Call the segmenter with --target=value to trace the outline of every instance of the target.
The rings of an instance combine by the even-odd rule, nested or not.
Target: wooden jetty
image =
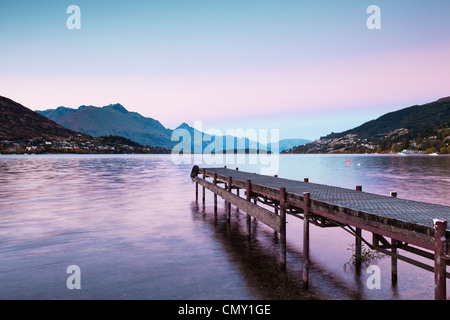
[[[450,275],[446,271],[446,267],[450,260],[448,243],[450,238],[450,232],[447,228],[447,222],[450,218],[450,207],[423,202],[400,199],[394,191],[390,196],[385,196],[363,192],[361,186],[357,186],[354,190],[312,183],[306,178],[302,181],[298,181],[280,178],[276,176],[267,176],[225,168],[201,168],[194,166],[190,175],[196,186],[196,199],[198,203],[199,185],[202,186],[202,203],[205,208],[205,188],[214,193],[214,213],[217,218],[217,195],[227,201],[227,218],[230,219],[232,205],[246,213],[246,235],[251,238],[251,216],[279,233],[280,237],[280,266],[283,271],[286,267],[286,215],[290,214],[303,220],[303,283],[306,289],[309,283],[309,224],[324,228],[340,227],[349,232],[355,237],[355,253],[357,264],[362,254],[362,242],[370,248],[391,256],[391,279],[394,286],[397,281],[397,259],[401,260],[435,273],[435,300],[446,300],[446,280]],[[430,259],[434,264],[429,265],[399,253],[398,248],[416,256]],[[372,234],[372,240],[367,240],[362,235],[363,230]],[[245,191],[242,198],[240,193],[241,189]]]

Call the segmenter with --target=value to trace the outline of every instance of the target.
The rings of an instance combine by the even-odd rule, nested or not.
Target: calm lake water
[[[207,205],[204,213],[195,203],[195,187],[189,176],[193,164],[174,164],[170,155],[8,156],[2,155],[0,161],[0,299],[434,299],[434,273],[398,261],[398,286],[392,287],[390,276],[390,257],[384,257],[370,263],[379,265],[381,272],[381,289],[369,289],[366,284],[368,276],[364,268],[360,274],[350,265],[344,267],[351,257],[350,245],[355,242],[352,236],[340,228],[321,229],[311,225],[311,249],[310,290],[302,290],[302,221],[288,215],[287,236],[287,272],[280,272],[278,268],[279,246],[278,237],[261,223],[253,223],[253,238],[247,242],[245,235],[245,214],[232,211],[231,224],[226,222],[224,201],[219,201],[219,220],[214,220],[212,194],[207,190]],[[441,204],[450,205],[450,156],[346,155],[284,155],[279,158],[278,175],[283,178],[300,179],[307,177],[313,182],[351,188],[361,184],[364,191],[387,195],[392,191],[398,192],[398,197]],[[66,285],[69,265],[78,265],[81,271],[81,290],[69,290]],[[238,165],[240,170],[258,172],[258,165]]]

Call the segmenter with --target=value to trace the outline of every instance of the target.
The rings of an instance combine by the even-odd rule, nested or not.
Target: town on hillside
[[[409,129],[400,128],[379,136],[368,139],[362,139],[355,133],[337,137],[328,138],[324,137],[307,144],[295,147],[283,152],[286,153],[378,153],[427,154],[450,154],[450,128],[444,128],[427,133],[423,133],[413,138]]]
[[[141,145],[128,139],[116,136],[106,136],[102,137],[89,139],[83,139],[79,137],[72,137],[68,139],[34,138],[29,139],[19,138],[15,139],[11,138],[0,138],[0,154],[52,154],[56,153],[61,154],[67,153],[74,154],[131,154],[135,153],[144,154],[166,154],[172,152],[166,148]]]

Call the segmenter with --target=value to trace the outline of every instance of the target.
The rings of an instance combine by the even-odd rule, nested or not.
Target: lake
[[[219,201],[219,220],[214,220],[212,192],[207,191],[205,213],[195,204],[195,187],[189,176],[193,163],[174,164],[170,155],[24,155],[10,156],[0,155],[0,299],[212,299],[434,299],[434,274],[398,261],[398,286],[392,286],[390,278],[390,257],[385,257],[372,261],[381,269],[381,289],[369,289],[366,284],[368,275],[364,268],[359,274],[349,262],[354,238],[341,228],[320,228],[311,226],[311,245],[310,290],[302,290],[302,221],[288,215],[287,234],[287,271],[281,273],[278,267],[279,245],[277,234],[260,223],[253,223],[253,238],[247,242],[245,234],[245,214],[232,209],[232,221],[227,224],[224,201]],[[280,155],[277,173],[280,177],[294,179],[308,178],[312,182],[354,189],[357,184],[363,186],[363,191],[386,195],[395,190],[400,198],[450,205],[450,156],[346,155]],[[81,290],[67,288],[67,268],[72,265],[79,266]],[[258,172],[258,165],[231,164],[243,171]]]

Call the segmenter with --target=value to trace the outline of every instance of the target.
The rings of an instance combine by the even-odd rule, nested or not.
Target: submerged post
[[[359,228],[355,228],[355,267],[357,275],[360,275],[362,262],[362,240],[361,242],[362,234],[362,230]]]
[[[279,197],[280,209],[281,227],[280,234],[280,266],[281,270],[285,270],[286,268],[286,189],[284,188],[280,188],[280,193]]]
[[[391,241],[391,252],[394,254],[391,258],[391,282],[393,286],[396,286],[398,281],[398,273],[397,268],[398,264],[398,260],[394,255],[397,254],[397,247],[398,245],[397,240],[393,239]]]
[[[247,238],[250,239],[251,235],[251,217],[247,212],[246,214],[246,224],[247,234]],[[246,180],[246,200],[250,202],[251,198],[251,180]]]
[[[360,228],[356,228],[355,231],[355,264],[356,272],[359,274],[361,271],[362,249],[362,240],[361,242],[362,235],[362,231]],[[356,186],[356,191],[358,191],[362,192],[362,186]]]
[[[278,214],[278,208],[276,204],[274,206],[274,212],[277,216]],[[273,176],[276,178],[278,178],[278,175],[276,174]]]
[[[236,187],[236,194],[239,198],[240,196],[240,188],[238,187]],[[237,205],[236,209],[236,212],[239,212],[239,207]]]
[[[304,201],[304,217],[303,221],[304,225],[303,244],[303,285],[306,290],[309,285],[309,263],[310,265],[309,256],[309,223],[310,193],[303,193]]]
[[[214,213],[216,219],[217,217],[217,193],[214,192]],[[216,187],[217,185],[217,173],[214,173],[213,182]]]
[[[229,202],[227,202],[227,218],[229,222],[231,218],[231,203]],[[227,191],[231,193],[232,185],[232,180],[231,176],[229,176],[227,182],[228,180],[228,186]]]
[[[206,189],[204,185],[202,188],[202,198],[203,212],[205,209],[205,193],[206,193],[205,189]],[[203,169],[203,180],[206,180],[206,169]]]
[[[239,198],[240,194],[240,188],[238,187],[236,187],[236,194]],[[236,207],[236,212],[239,212],[239,207]],[[236,167],[236,171],[239,171],[239,169],[240,168]]]
[[[194,179],[197,178],[198,178],[198,174],[199,168],[196,164],[192,169],[191,172],[191,179],[195,180],[195,201],[197,205],[198,203],[198,184],[197,180]]]
[[[439,220],[434,220],[434,227],[435,235],[434,233],[435,251],[434,255],[435,288],[435,300],[446,300],[446,262],[445,258],[446,250],[446,237],[447,221]]]
[[[195,200],[197,205],[198,203],[198,182],[196,182],[195,185]]]

